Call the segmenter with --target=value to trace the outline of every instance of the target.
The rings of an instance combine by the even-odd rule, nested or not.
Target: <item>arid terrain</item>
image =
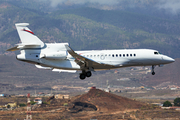
[[[44,104],[40,105],[34,105],[33,104],[31,113],[32,117],[33,120],[67,120],[88,120],[92,119],[97,120],[121,120],[119,119],[126,120],[162,120],[166,119],[171,120],[178,120],[180,119],[179,115],[180,111],[174,110],[164,110],[157,106],[156,105],[148,104],[147,103],[134,100],[119,96],[116,95],[111,93],[108,93],[98,89],[90,89],[88,93],[81,95],[76,96],[71,98],[72,99],[54,99],[56,98],[48,99],[49,98],[44,99]],[[13,110],[4,111],[0,111],[0,119],[3,120],[14,120],[12,119],[24,120],[26,117],[26,107],[20,107]],[[17,100],[18,98],[16,100],[20,102],[25,101],[25,98],[20,98],[22,101]],[[2,102],[2,97],[1,100]]]
[[[0,0],[0,92],[0,120],[25,120],[27,113],[27,94],[30,93],[31,109],[32,120],[124,120],[180,120],[180,108],[164,108],[161,107],[164,102],[168,100],[173,104],[173,100],[180,96],[180,34],[180,26],[179,22],[180,18],[180,1],[178,0],[85,0]],[[92,72],[93,76],[83,81],[79,79],[80,70],[76,73],[66,73],[52,72],[52,70],[44,70],[36,68],[35,65],[16,60],[16,56],[20,51],[11,52],[6,50],[17,45],[17,43],[21,43],[15,25],[17,23],[30,23],[29,29],[39,38],[45,43],[69,43],[73,50],[77,51],[86,50],[133,49],[151,49],[156,50],[163,54],[171,57],[175,59],[174,63],[165,65],[162,67],[156,66],[155,69],[156,74],[152,77],[151,72],[151,66],[142,66]],[[70,96],[70,98],[56,98],[55,95],[63,95]],[[38,104],[33,101],[37,97],[42,100],[42,104]]]

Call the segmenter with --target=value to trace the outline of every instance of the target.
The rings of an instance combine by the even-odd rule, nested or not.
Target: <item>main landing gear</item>
[[[91,77],[92,74],[91,71],[87,71],[86,73],[86,71],[82,71],[82,74],[81,72],[79,77],[82,81],[83,80],[87,77]]]
[[[156,66],[152,65],[152,75],[155,75],[154,69],[155,67]]]

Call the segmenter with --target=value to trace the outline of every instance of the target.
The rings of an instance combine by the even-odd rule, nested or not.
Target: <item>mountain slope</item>
[[[167,20],[159,18],[153,17],[148,16],[135,13],[122,11],[114,11],[100,10],[92,8],[86,8],[67,10],[63,10],[54,12],[47,14],[43,14],[30,9],[20,8],[14,5],[4,2],[0,2],[0,17],[1,21],[0,38],[0,53],[4,54],[6,49],[13,46],[16,42],[17,44],[19,40],[14,24],[21,22],[26,22],[30,23],[30,29],[44,42],[69,42],[73,49],[77,50],[94,49],[102,49],[141,48],[149,48],[158,50],[164,54],[175,58],[180,57],[180,53],[175,51],[180,51],[180,36],[178,35],[180,26],[178,21]]]
[[[105,26],[107,25],[111,25],[115,27],[115,28],[123,31],[123,33],[111,32],[112,36],[109,36],[109,40],[116,42],[117,46],[124,48],[147,48],[156,49],[162,52],[163,53],[173,57],[177,57],[180,56],[177,52],[175,53],[176,50],[180,50],[179,44],[180,44],[179,38],[180,38],[179,34],[180,30],[180,25],[178,21],[168,20],[155,17],[148,16],[130,12],[120,11],[112,11],[100,10],[92,8],[78,8],[80,9],[64,10],[58,11],[51,14],[51,17],[58,19],[60,16],[69,16],[69,19],[72,14],[73,14],[101,23]],[[117,47],[112,45],[111,49],[112,48],[119,48]],[[102,35],[106,35],[105,32],[101,31],[105,34]],[[103,36],[101,39],[105,40],[104,39]],[[87,26],[84,28],[88,29]],[[65,18],[68,19],[68,17]],[[97,34],[99,34],[98,31]],[[62,17],[60,18],[63,19]],[[71,26],[73,25],[72,23]],[[102,28],[105,29],[107,28]]]
[[[142,30],[151,33],[157,33],[166,34],[179,35],[180,31],[180,25],[179,21],[164,19],[156,17],[140,14],[131,12],[116,10],[101,10],[93,8],[80,8],[76,9],[72,9],[64,10],[57,11],[51,14],[54,16],[58,14],[73,14],[87,18],[97,22],[106,23],[113,25],[117,27],[122,28],[127,31],[140,30]]]

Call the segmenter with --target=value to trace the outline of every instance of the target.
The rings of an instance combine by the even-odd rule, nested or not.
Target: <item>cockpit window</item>
[[[155,55],[156,53],[156,55],[160,53],[156,52],[154,52]]]

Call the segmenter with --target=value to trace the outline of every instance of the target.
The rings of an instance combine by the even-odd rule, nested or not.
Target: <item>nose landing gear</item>
[[[154,69],[155,67],[156,66],[152,65],[152,75],[155,75]]]
[[[152,72],[152,75],[155,75],[155,72]]]

